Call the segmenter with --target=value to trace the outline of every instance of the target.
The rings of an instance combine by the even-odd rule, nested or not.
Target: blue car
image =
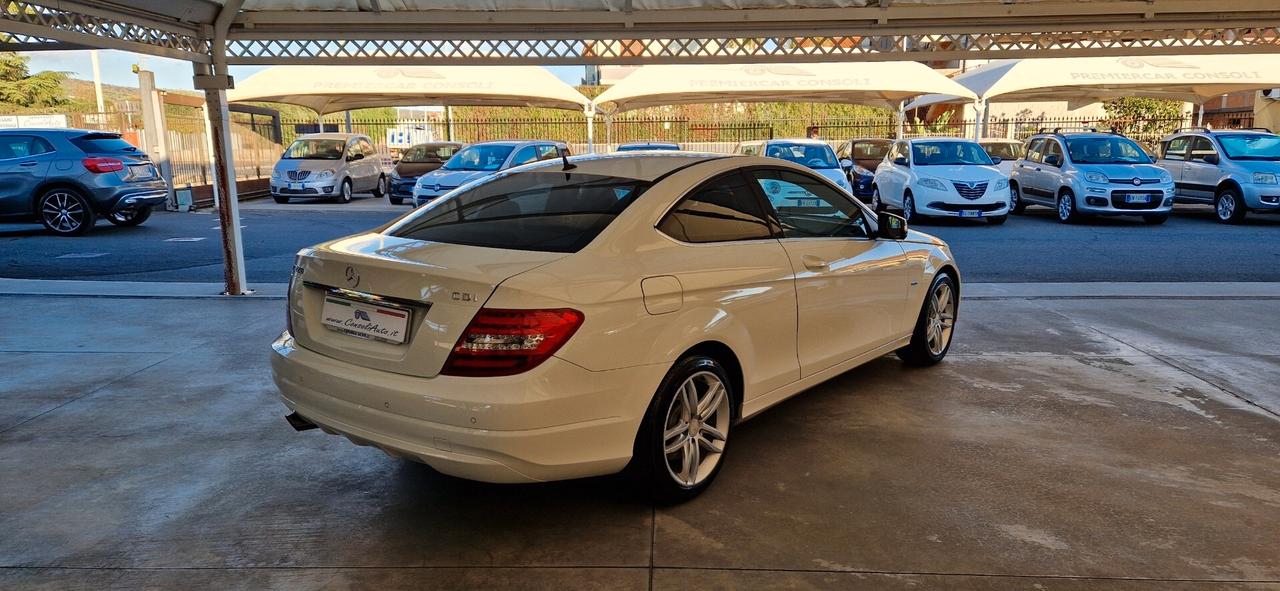
[[[439,168],[420,176],[413,187],[412,198],[415,207],[441,196],[466,183],[483,178],[504,170],[532,162],[569,156],[569,148],[562,142],[546,140],[505,140],[474,143],[458,151]]]
[[[632,142],[619,145],[616,149],[617,152],[644,151],[658,150],[659,151],[677,151],[682,149],[679,144],[671,142],[655,142]]]
[[[167,200],[168,187],[147,155],[115,133],[76,129],[0,129],[0,221],[15,222],[39,221],[52,233],[63,236],[82,235],[93,228],[99,216],[118,226],[136,226],[150,218],[152,207]]]

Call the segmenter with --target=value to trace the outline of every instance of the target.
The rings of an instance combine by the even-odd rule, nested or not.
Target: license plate
[[[982,217],[983,212],[979,210],[961,210],[959,213],[960,217]]]
[[[292,190],[301,190],[303,187],[302,183],[298,183],[293,182],[289,183],[289,188]]]
[[[1151,197],[1147,195],[1135,194],[1130,194],[1125,196],[1125,203],[1148,203]]]
[[[135,178],[142,179],[150,178],[154,176],[151,166],[147,165],[130,165],[130,175]]]
[[[406,310],[367,303],[334,296],[326,295],[323,308],[322,323],[327,328],[353,336],[399,344],[406,342],[410,313]]]

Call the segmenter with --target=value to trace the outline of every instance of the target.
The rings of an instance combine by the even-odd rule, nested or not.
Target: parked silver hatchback
[[[389,163],[379,154],[367,136],[357,134],[335,133],[320,133],[301,136],[292,143],[273,168],[270,184],[271,193],[277,203],[288,203],[291,197],[327,197],[343,203],[350,202],[354,192],[371,192],[376,199],[382,197],[388,190]]]
[[[1248,212],[1267,213],[1280,213],[1280,137],[1268,129],[1228,130],[1215,130],[1200,127],[1181,129],[1162,140],[1157,163],[1171,174],[1176,184],[1176,202],[1213,205],[1218,221],[1234,225],[1242,222]]]
[[[1026,155],[1013,166],[1010,181],[1013,214],[1021,213],[1029,204],[1044,205],[1055,209],[1058,220],[1064,223],[1076,222],[1085,215],[1137,215],[1150,224],[1165,223],[1173,206],[1174,188],[1172,175],[1154,164],[1144,149],[1134,141],[1120,134],[1089,129],[1070,131],[1059,128],[1032,136],[1027,143]]]

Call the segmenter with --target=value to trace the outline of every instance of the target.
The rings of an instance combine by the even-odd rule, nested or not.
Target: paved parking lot
[[[1047,209],[1034,209],[1000,227],[966,221],[926,221],[916,227],[949,241],[967,279],[978,281],[1280,281],[1280,216],[1256,216],[1242,227],[1226,227],[1213,220],[1207,208],[1186,207],[1164,226],[1150,227],[1135,218],[1095,219],[1075,227],[1058,224]],[[66,239],[45,235],[39,226],[0,225],[0,276],[27,279],[87,279],[96,280],[218,282],[223,278],[217,216],[207,211],[194,214],[158,214],[140,228],[116,228],[104,222],[88,238]],[[344,204],[310,201],[280,205],[266,199],[244,203],[242,218],[247,274],[251,282],[283,282],[297,250],[326,240],[376,227],[410,210],[408,206],[391,206],[384,200],[365,198]]]
[[[0,296],[10,314],[0,341],[0,475],[0,588],[122,590],[155,587],[386,589],[390,588],[719,589],[1280,589],[1280,398],[1273,386],[1280,369],[1273,299],[966,299],[952,354],[940,367],[914,371],[887,356],[787,402],[736,429],[730,461],[709,493],[682,506],[655,508],[634,497],[616,477],[542,485],[497,486],[460,481],[317,432],[296,433],[285,424],[267,369],[267,344],[282,324],[279,301]]]

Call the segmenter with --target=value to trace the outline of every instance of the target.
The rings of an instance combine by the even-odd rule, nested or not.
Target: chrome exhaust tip
[[[297,431],[303,431],[317,428],[317,425],[311,422],[297,413],[298,412],[293,412],[285,417],[286,421]]]

